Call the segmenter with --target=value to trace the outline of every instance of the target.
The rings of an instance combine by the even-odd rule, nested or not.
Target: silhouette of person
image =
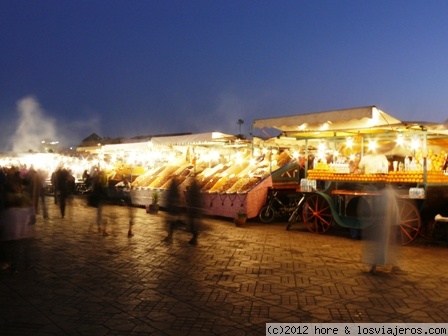
[[[179,219],[180,213],[181,215],[180,198],[179,183],[177,178],[173,177],[168,190],[167,195],[166,204],[166,208],[168,215],[166,218],[167,235],[163,241],[168,243],[172,243],[174,230],[176,226]]]
[[[69,192],[69,173],[65,168],[61,168],[57,170],[56,175],[56,183],[58,203],[59,204],[60,212],[63,219],[65,217],[66,203]]]
[[[187,222],[189,229],[192,234],[192,237],[188,244],[197,245],[199,232],[200,219],[202,211],[202,199],[199,185],[198,184],[196,178],[194,178],[187,190],[186,196],[187,204]]]
[[[57,173],[59,169],[55,171],[54,170],[51,176],[51,183],[53,191],[54,200],[54,204],[57,204],[58,191],[57,188]]]
[[[35,176],[33,194],[33,202],[35,209],[35,213],[38,214],[39,210],[39,200],[41,203],[42,207],[43,217],[44,219],[48,219],[48,212],[45,200],[46,184],[45,178],[46,178],[45,172],[42,170],[40,168]]]
[[[376,197],[376,203],[375,207],[378,211],[379,215],[374,223],[370,226],[364,229],[363,235],[365,240],[364,252],[363,257],[363,262],[370,265],[369,273],[375,274],[378,266],[393,265],[396,261],[393,249],[393,245],[390,243],[391,231],[392,226],[400,222],[400,218],[394,190],[389,186],[387,186],[381,190],[381,195]],[[357,211],[361,212],[364,210],[360,209]]]
[[[99,171],[95,176],[93,180],[92,191],[88,198],[88,204],[93,207],[97,208],[96,222],[98,230],[98,233],[103,233],[104,237],[108,235],[106,224],[107,223],[103,218],[103,205],[105,196],[105,192],[103,184],[104,183],[103,178],[103,172]]]

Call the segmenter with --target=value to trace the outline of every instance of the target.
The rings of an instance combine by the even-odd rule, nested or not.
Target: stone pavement
[[[134,237],[127,238],[129,208],[121,206],[107,206],[104,211],[108,224],[109,236],[89,232],[89,225],[95,222],[95,209],[85,207],[85,200],[76,198],[69,207],[65,218],[61,219],[55,206],[49,198],[50,220],[38,218],[36,238],[31,248],[33,268],[20,270],[15,274],[3,271],[0,275],[0,335],[264,335],[266,322],[448,322],[448,248],[446,244],[428,246],[421,242],[398,248],[400,270],[382,269],[375,276],[367,273],[368,267],[360,262],[364,242],[350,239],[347,232],[337,228],[323,235],[312,234],[299,225],[287,232],[284,223],[264,224],[251,221],[244,227],[237,227],[229,220],[205,218],[198,246],[187,244],[190,236],[185,230],[177,230],[172,245],[161,242],[165,235],[164,214],[148,215],[143,208],[131,208],[135,216]]]

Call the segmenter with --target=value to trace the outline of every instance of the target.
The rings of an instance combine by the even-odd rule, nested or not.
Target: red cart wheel
[[[331,209],[329,203],[322,196],[318,195],[311,195],[306,199],[303,209],[303,221],[309,231],[316,233],[325,233],[331,226],[333,222],[333,218]]]
[[[393,226],[391,233],[392,235],[391,237],[392,243],[399,245],[406,245],[410,243],[415,240],[419,233],[421,225],[421,219],[419,211],[415,205],[408,201],[400,199],[397,199],[397,204],[400,218],[400,222]]]

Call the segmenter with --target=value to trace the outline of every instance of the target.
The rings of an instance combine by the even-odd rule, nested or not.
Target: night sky
[[[216,0],[147,1],[77,0],[1,0],[0,5],[0,150],[11,149],[10,141],[34,134],[30,141],[45,137],[52,137],[68,145],[76,145],[93,132],[103,137],[126,137],[172,133],[217,131],[233,134],[239,133],[238,119],[243,119],[242,132],[248,135],[253,119],[373,105],[401,120],[444,122],[448,117],[448,2],[440,0],[425,1],[405,0],[274,1]]]

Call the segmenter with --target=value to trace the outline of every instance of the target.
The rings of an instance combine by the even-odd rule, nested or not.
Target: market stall
[[[311,232],[326,232],[333,223],[352,229],[359,229],[374,224],[376,211],[375,202],[379,190],[386,184],[394,188],[400,209],[401,221],[395,225],[394,240],[400,244],[407,244],[414,240],[427,222],[433,220],[436,213],[447,213],[448,195],[448,177],[445,172],[447,159],[448,129],[442,124],[401,121],[372,106],[357,108],[254,120],[253,128],[273,128],[282,132],[277,141],[288,141],[291,150],[306,158],[306,177],[301,183],[315,182],[316,188],[307,196],[301,218]],[[360,213],[360,209],[364,209],[364,213]]]
[[[182,206],[186,205],[185,192],[194,177],[201,188],[204,212],[209,215],[220,216],[234,218],[238,212],[246,213],[248,218],[256,217],[266,199],[267,189],[271,184],[270,171],[275,163],[263,157],[254,158],[251,143],[233,136],[215,132],[197,134],[152,138],[149,151],[151,156],[159,158],[158,162],[151,167],[143,174],[137,177],[132,183],[131,200],[134,205],[147,205],[153,202],[155,194],[162,209],[166,204],[166,193],[173,178],[177,178],[183,193]]]

